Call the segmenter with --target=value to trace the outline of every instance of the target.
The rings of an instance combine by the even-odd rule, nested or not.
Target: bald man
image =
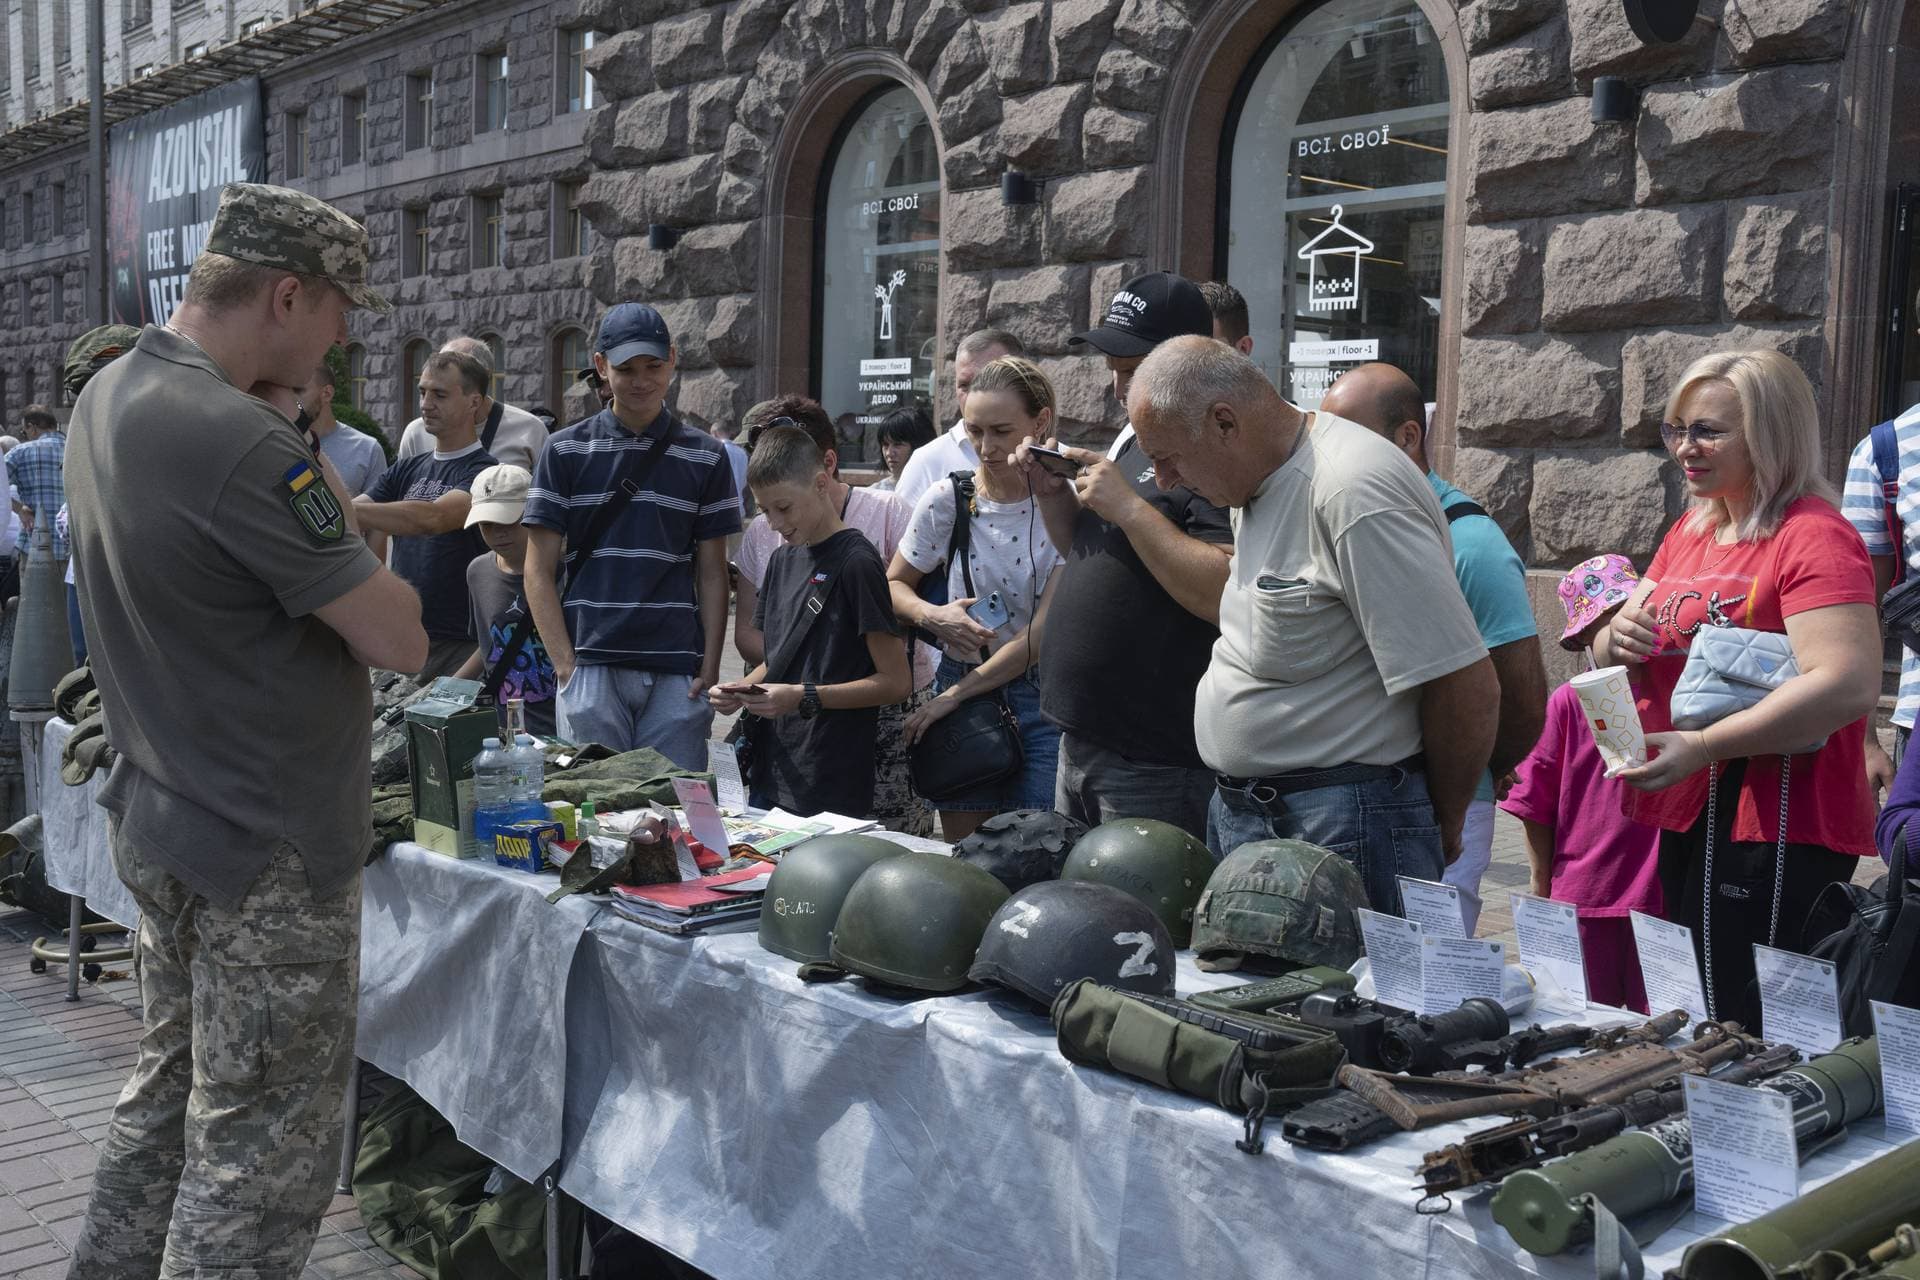
[[[1217,779],[1208,817],[1208,845],[1218,858],[1251,841],[1300,838],[1336,851],[1356,865],[1375,910],[1401,915],[1398,875],[1434,880],[1458,854],[1465,814],[1491,750],[1498,716],[1498,683],[1467,604],[1451,572],[1445,518],[1433,493],[1387,443],[1360,426],[1324,413],[1306,414],[1284,401],[1252,361],[1215,339],[1188,335],[1163,342],[1140,364],[1128,393],[1129,417],[1161,487],[1180,485],[1230,510],[1235,545],[1219,607],[1220,635],[1197,693],[1195,723],[1199,751]]]
[[[1425,450],[1426,408],[1422,393],[1411,377],[1395,366],[1377,362],[1351,370],[1334,383],[1320,405],[1321,411],[1355,422],[1388,439],[1426,476],[1450,525],[1454,571],[1498,676],[1501,710],[1488,772],[1480,781],[1464,825],[1461,856],[1447,867],[1445,882],[1460,889],[1460,904],[1468,935],[1473,935],[1482,904],[1478,887],[1491,858],[1495,779],[1513,769],[1530,751],[1542,730],[1547,693],[1544,669],[1522,561],[1496,522],[1477,504],[1431,471]]]

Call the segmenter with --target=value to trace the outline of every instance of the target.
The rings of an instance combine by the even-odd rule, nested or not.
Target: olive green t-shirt
[[[146,327],[135,347],[95,376],[74,407],[66,463],[74,561],[91,663],[101,695],[107,735],[120,757],[100,799],[119,820],[117,835],[212,901],[234,905],[284,841],[298,848],[316,894],[335,892],[357,872],[371,843],[369,676],[337,633],[311,615],[374,575],[379,566],[359,536],[348,530],[301,435],[273,407],[235,388],[198,346],[168,328]]]

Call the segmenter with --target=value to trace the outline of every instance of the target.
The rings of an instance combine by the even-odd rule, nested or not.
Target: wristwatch
[[[803,695],[798,705],[797,711],[801,716],[809,718],[816,716],[823,708],[815,685],[809,681],[803,685]]]

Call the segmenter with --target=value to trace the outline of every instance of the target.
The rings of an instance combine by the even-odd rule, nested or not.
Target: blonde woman
[[[1026,474],[1012,462],[1012,453],[1024,438],[1046,439],[1055,432],[1056,398],[1052,384],[1034,364],[1020,357],[1003,357],[988,364],[975,377],[962,406],[963,425],[981,461],[971,477],[973,497],[965,512],[971,539],[964,565],[947,562],[956,514],[955,486],[944,477],[922,493],[888,571],[895,611],[902,622],[938,635],[943,652],[935,677],[935,697],[908,717],[905,732],[909,745],[966,700],[1001,689],[1019,723],[1025,758],[1021,772],[992,794],[942,798],[939,809],[944,837],[958,841],[995,813],[1013,809],[1053,807],[1059,732],[1040,715],[1037,663],[1046,607],[1061,559],[1036,508]],[[944,565],[949,587],[948,604],[933,606],[916,595],[921,578]],[[1006,616],[997,626],[983,626],[967,609],[997,596]]]
[[[1593,654],[1601,665],[1624,664],[1635,674],[1651,762],[1619,774],[1630,786],[1627,815],[1662,829],[1660,871],[1669,916],[1694,930],[1714,1016],[1758,1026],[1753,943],[1802,951],[1805,912],[1822,885],[1851,878],[1857,857],[1873,853],[1874,807],[1863,772],[1863,723],[1879,696],[1881,653],[1872,571],[1862,541],[1836,509],[1833,488],[1820,476],[1816,411],[1811,387],[1798,367],[1777,352],[1751,351],[1705,356],[1687,369],[1669,397],[1661,435],[1684,477],[1692,509],[1667,535],[1645,575],[1655,584],[1649,600],[1629,602],[1596,637]],[[1740,627],[1786,634],[1802,672],[1754,705],[1698,731],[1672,731],[1669,702],[1694,639],[1703,627]],[[1785,843],[1779,845],[1783,762],[1787,768]],[[1784,756],[1824,737],[1825,745],[1812,754]]]

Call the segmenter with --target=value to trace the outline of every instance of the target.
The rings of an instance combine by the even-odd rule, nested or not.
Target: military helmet
[[[976,831],[955,844],[955,856],[989,871],[1011,891],[1056,878],[1072,849],[1088,830],[1080,821],[1050,810],[1019,810],[990,816]]]
[[[1363,953],[1356,909],[1368,906],[1368,896],[1358,871],[1341,855],[1300,840],[1278,839],[1243,844],[1217,866],[1194,913],[1192,941],[1200,968],[1212,971],[1238,969],[1247,955],[1264,957],[1286,968],[1319,965],[1347,968]]]
[[[1002,904],[988,925],[968,977],[1006,987],[1049,1008],[1060,989],[1082,978],[1131,991],[1163,995],[1174,994],[1174,946],[1165,926],[1149,907],[1124,891],[1109,885],[1077,880],[1044,882],[1025,887]]]
[[[830,962],[855,974],[900,987],[937,992],[955,991],[968,983],[967,974],[989,919],[1009,895],[1004,885],[982,869],[944,854],[904,851],[866,869],[847,894],[831,936]]]
[[[1150,819],[1115,819],[1094,828],[1077,843],[1061,871],[1062,879],[1095,881],[1123,889],[1149,906],[1163,922],[1177,947],[1188,946],[1194,907],[1216,865],[1207,848],[1190,834],[1166,822]]]
[[[830,935],[849,890],[867,868],[884,859],[904,854],[904,847],[875,836],[856,835],[820,835],[791,849],[772,873],[767,885],[758,931],[759,944],[768,951],[809,965],[828,962]]]

